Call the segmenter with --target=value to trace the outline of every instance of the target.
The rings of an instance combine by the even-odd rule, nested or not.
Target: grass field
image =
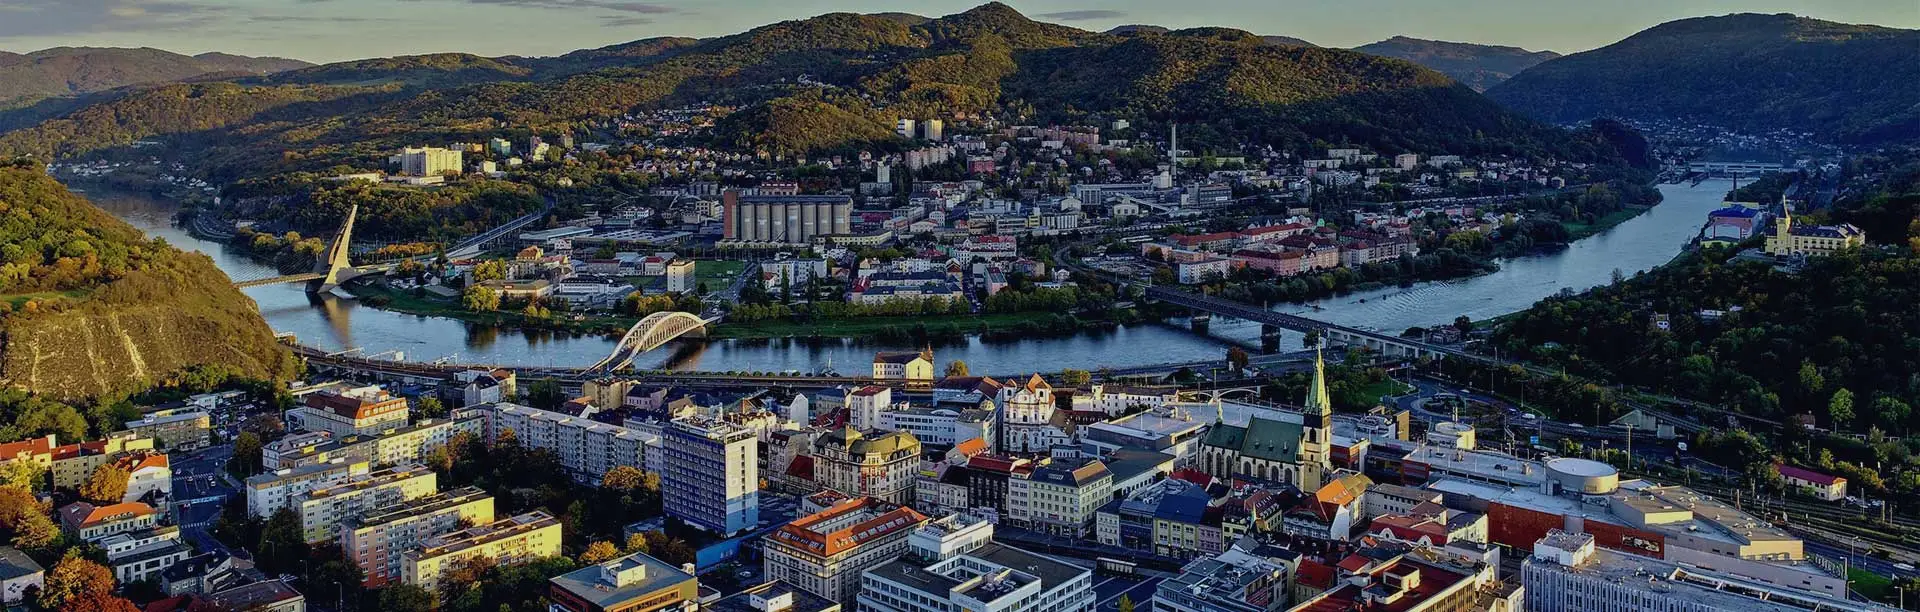
[[[739,260],[697,260],[695,264],[695,277],[697,283],[702,282],[707,283],[710,290],[718,291],[723,289],[734,280],[747,263]]]
[[[11,294],[0,295],[0,301],[17,310],[29,301],[54,301],[77,300],[84,298],[90,293],[86,290],[69,290],[65,291],[55,291]]]

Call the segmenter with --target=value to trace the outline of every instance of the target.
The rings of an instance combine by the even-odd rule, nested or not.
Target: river
[[[1666,263],[1699,229],[1707,212],[1717,207],[1729,184],[1711,180],[1698,186],[1662,185],[1665,201],[1649,212],[1555,254],[1502,261],[1499,272],[1460,281],[1428,283],[1346,295],[1318,302],[1319,309],[1298,305],[1276,308],[1333,322],[1396,332],[1409,326],[1445,323],[1462,314],[1478,319],[1520,310],[1564,288],[1579,290],[1606,283],[1616,268],[1628,275]],[[448,319],[410,315],[362,306],[353,300],[330,296],[309,296],[298,286],[271,286],[246,289],[275,331],[293,333],[302,343],[328,350],[360,349],[369,355],[398,350],[407,361],[447,359],[457,362],[523,366],[581,366],[594,363],[612,351],[616,339],[605,336],[499,329]],[[1228,342],[1258,342],[1258,325],[1216,318],[1209,337],[1166,325],[1137,325],[1070,336],[998,341],[974,337],[934,345],[938,361],[965,360],[975,372],[1001,374],[1124,367],[1221,358]],[[919,349],[882,340],[680,340],[637,360],[637,367],[713,371],[814,371],[829,363],[842,373],[864,372],[876,351]],[[233,279],[271,277],[275,271],[220,243],[198,239],[170,222],[177,207],[147,195],[92,189],[85,194],[105,210],[178,247],[205,253]],[[1299,337],[1289,333],[1282,346],[1298,346]]]

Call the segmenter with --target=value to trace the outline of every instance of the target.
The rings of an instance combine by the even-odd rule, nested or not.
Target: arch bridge
[[[690,313],[675,311],[665,311],[646,316],[629,329],[608,357],[588,368],[586,372],[591,374],[611,372],[629,367],[636,356],[655,349],[674,339],[685,336],[704,337],[708,324],[718,321],[722,317],[704,318]]]

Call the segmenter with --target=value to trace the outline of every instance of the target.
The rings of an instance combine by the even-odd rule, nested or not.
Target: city
[[[905,612],[1894,611],[1920,603],[1920,137],[1920,15],[1875,3],[1814,17],[1759,13],[1608,22],[1595,34],[1496,32],[1570,53],[1410,38],[1373,24],[1355,41],[1321,8],[1300,8],[1307,40],[1226,28],[1129,25],[1171,13],[959,5],[947,15],[822,13],[739,0],[743,14],[716,19],[675,3],[426,1],[395,7],[383,25],[341,11],[361,0],[196,18],[116,0],[114,12],[28,5],[0,33],[0,56],[0,607],[47,612],[696,612]],[[426,4],[459,5],[511,55],[407,54],[408,45],[478,43],[356,35],[345,24],[433,33]],[[275,48],[220,35],[237,17],[312,34],[273,43],[325,62],[120,46]],[[481,14],[577,28],[610,47],[517,40]],[[1250,6],[1196,6],[1216,22]],[[1792,87],[1759,88],[1780,74],[1811,75]],[[1700,85],[1732,72],[1732,93]]]

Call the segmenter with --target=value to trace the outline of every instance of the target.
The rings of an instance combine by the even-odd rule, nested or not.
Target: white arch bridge
[[[718,321],[723,317],[704,318],[690,313],[675,311],[665,311],[646,316],[629,329],[608,357],[588,368],[587,373],[592,374],[611,372],[629,367],[636,356],[655,349],[674,339],[685,336],[704,337],[708,324]]]

